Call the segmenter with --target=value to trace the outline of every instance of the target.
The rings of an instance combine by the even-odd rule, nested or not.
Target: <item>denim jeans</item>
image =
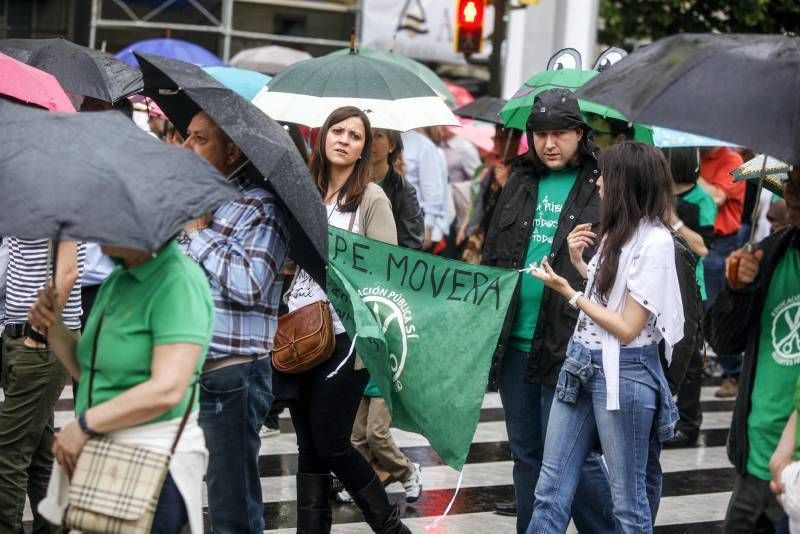
[[[238,364],[205,373],[200,378],[200,410],[198,422],[203,430],[209,454],[209,462],[206,478],[208,489],[208,504],[214,534],[262,533],[264,529],[264,513],[258,464],[260,445],[259,430],[272,402],[271,380],[272,372],[270,357],[248,363]]]
[[[168,474],[161,491],[154,516],[153,522],[151,530],[151,534],[172,534],[180,532],[183,527],[188,523],[188,515],[184,501],[171,475]]]
[[[548,421],[555,390],[553,386],[527,383],[524,378],[529,354],[509,347],[504,355],[500,372],[499,389],[505,415],[507,433],[513,461],[512,473],[517,505],[517,533],[525,532],[529,524],[534,504],[534,490],[537,484],[541,467]],[[591,452],[584,463],[576,494],[576,505],[573,510],[573,517],[580,532],[604,533],[614,531],[611,496],[606,470],[598,452]]]
[[[653,372],[661,372],[657,345],[645,347],[620,349],[619,410],[606,410],[606,385],[602,364],[601,350],[591,351],[591,361],[581,368],[578,387],[564,388],[565,372],[562,367],[557,398],[552,405],[540,477],[535,492],[535,506],[527,534],[564,532],[568,525],[571,505],[584,503],[575,496],[583,466],[598,434],[607,466],[618,531],[626,533],[652,533],[651,506],[658,506],[654,494],[660,486],[660,468],[652,465],[648,481],[648,461],[662,385]]]
[[[734,234],[729,236],[715,238],[711,245],[708,255],[703,259],[704,275],[706,284],[707,298],[705,302],[706,313],[713,304],[717,296],[725,286],[725,262],[728,256],[738,248],[738,236]],[[742,354],[729,355],[725,354],[718,354],[718,361],[723,370],[723,376],[738,379],[741,371]]]

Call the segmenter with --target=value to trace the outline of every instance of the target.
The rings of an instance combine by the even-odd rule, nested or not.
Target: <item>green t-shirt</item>
[[[537,204],[533,219],[532,229],[525,260],[525,267],[532,262],[540,263],[543,257],[550,254],[552,243],[558,227],[559,216],[577,177],[578,167],[549,173],[540,180],[538,187]],[[510,345],[518,350],[529,351],[534,331],[538,318],[544,285],[527,273],[522,273],[519,295],[515,317],[510,333]]]
[[[753,401],[748,420],[749,451],[747,469],[750,474],[763,480],[771,480],[769,461],[780,439],[783,430],[794,407],[795,388],[800,374],[800,278],[797,274],[800,270],[800,252],[791,246],[778,264],[771,280],[761,317],[758,356],[752,397]]]
[[[94,341],[101,314],[103,318],[99,335],[92,391],[92,404],[98,405],[149,379],[154,345],[178,343],[200,344],[203,348],[196,370],[198,377],[204,363],[213,328],[214,307],[206,276],[198,265],[184,255],[173,241],[152,259],[131,269],[117,267],[109,276],[101,287],[77,349],[77,356],[81,371],[81,383],[75,403],[75,410],[78,415],[88,408],[89,378]],[[182,416],[190,400],[189,391],[177,406],[150,422],[163,421]],[[196,397],[193,401],[196,410]]]
[[[697,206],[699,211],[699,219],[698,223],[700,227],[709,227],[713,228],[717,213],[717,206],[712,196],[705,191],[702,187],[695,185],[693,188],[680,195],[683,200]],[[696,264],[696,277],[699,288],[701,297],[704,302],[707,298],[707,294],[705,284],[703,258],[698,258]]]

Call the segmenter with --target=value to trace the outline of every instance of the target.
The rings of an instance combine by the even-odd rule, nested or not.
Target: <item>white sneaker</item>
[[[403,484],[406,496],[406,502],[411,503],[416,502],[419,498],[422,490],[421,469],[419,463],[413,463],[413,471],[411,475]]]
[[[353,499],[346,490],[342,490],[342,491],[337,493],[335,497],[335,501],[338,503],[352,503]]]
[[[266,426],[262,426],[259,432],[259,438],[266,438],[275,437],[280,435],[280,429],[276,429],[270,428]]]

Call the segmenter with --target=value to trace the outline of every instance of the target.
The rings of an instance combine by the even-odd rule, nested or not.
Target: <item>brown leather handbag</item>
[[[278,318],[278,327],[274,339],[272,362],[275,369],[281,372],[291,374],[302,373],[327,361],[333,354],[335,347],[335,335],[328,300],[310,303]]]

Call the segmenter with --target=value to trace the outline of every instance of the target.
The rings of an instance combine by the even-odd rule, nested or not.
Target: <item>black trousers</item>
[[[689,363],[685,378],[681,384],[679,389],[676,403],[679,411],[679,420],[676,426],[685,433],[691,436],[696,436],[699,432],[703,417],[700,398],[701,398],[704,358],[699,348],[697,348]]]
[[[372,481],[374,472],[366,460],[351,444],[350,437],[357,410],[369,377],[367,369],[354,371],[355,354],[339,370],[335,376],[327,378],[347,356],[351,343],[346,334],[336,335],[336,348],[333,355],[328,361],[309,371],[295,376],[299,387],[298,398],[290,402],[290,411],[298,442],[298,472],[306,474],[326,474],[333,472],[349,491],[359,491]]]

